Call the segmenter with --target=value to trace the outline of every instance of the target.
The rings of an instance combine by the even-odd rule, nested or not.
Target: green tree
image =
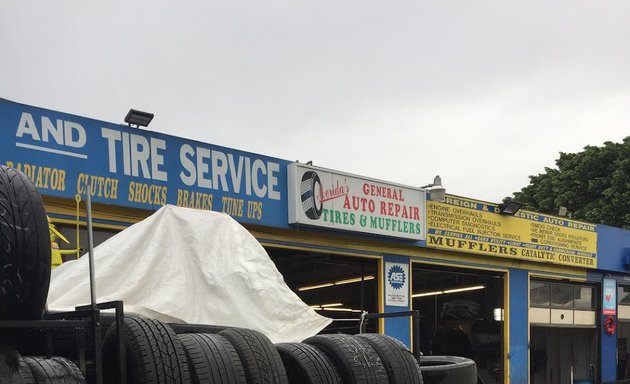
[[[556,160],[556,168],[545,168],[545,173],[530,177],[530,184],[514,194],[515,199],[525,204],[526,208],[545,213],[558,214],[560,207],[566,207],[574,219],[630,229],[630,136],[624,139],[622,143],[605,142],[603,146],[586,146],[581,153],[560,153],[560,157]]]

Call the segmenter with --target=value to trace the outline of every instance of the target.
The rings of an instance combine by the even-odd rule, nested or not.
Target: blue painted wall
[[[624,257],[630,257],[630,231],[622,229],[601,225],[597,225],[598,245],[598,269],[600,270],[629,273],[630,271],[624,267]]]
[[[528,384],[528,336],[529,332],[528,317],[528,270],[512,269],[509,270],[509,359],[509,376],[511,384]]]
[[[591,274],[599,277],[599,281],[604,277],[610,277],[622,282],[627,283],[628,274],[630,270],[624,266],[624,259],[630,257],[630,231],[622,229],[601,225],[597,225],[598,243],[598,271]],[[617,334],[611,335],[606,335],[603,326],[604,316],[600,314],[598,317],[599,321],[600,342],[601,354],[600,362],[601,366],[601,382],[616,381]]]
[[[603,326],[604,316],[600,315],[598,318],[600,319],[599,327],[600,331],[601,349],[601,357],[600,361],[601,367],[601,379],[603,383],[616,380],[617,347],[617,334],[609,335],[606,334]]]

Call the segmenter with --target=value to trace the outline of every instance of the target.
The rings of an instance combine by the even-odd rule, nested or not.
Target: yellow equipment
[[[73,254],[78,255],[80,249],[67,249],[61,250],[59,247],[59,240],[61,240],[68,244],[71,244],[66,238],[55,226],[51,220],[48,216],[48,222],[50,235],[51,249],[51,264],[53,269],[62,264],[63,260],[62,255]]]

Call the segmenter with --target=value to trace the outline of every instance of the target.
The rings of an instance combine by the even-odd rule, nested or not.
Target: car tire
[[[390,384],[422,384],[423,382],[420,367],[416,359],[408,348],[398,340],[388,336],[379,334],[361,334],[354,336],[364,340],[373,347],[379,356],[387,372]]]
[[[0,384],[8,383],[15,384],[36,384],[31,371],[23,357],[14,349],[9,347],[0,346]]]
[[[189,367],[191,382],[193,384],[219,383],[226,384],[247,384],[243,366],[236,351],[229,341],[222,336],[213,334],[204,334],[191,333],[187,334],[181,334],[177,336],[183,344]]]
[[[323,203],[317,201],[316,195],[316,191],[322,187],[321,181],[318,174],[313,171],[308,171],[303,174],[300,185],[300,191],[302,206],[305,213],[308,218],[313,220],[317,220],[320,218],[323,208]]]
[[[187,361],[182,345],[177,336],[169,326],[154,319],[131,317],[125,317],[123,329],[126,352],[126,371],[128,383],[190,384],[190,380]],[[114,383],[118,381],[119,370],[115,326],[111,325],[108,330],[103,341],[103,370],[106,383]]]
[[[422,356],[420,360],[420,367],[425,384],[477,384],[477,370],[475,362],[468,358],[453,356]]]
[[[25,357],[23,358],[31,372],[35,383],[40,384],[83,384],[87,382],[77,366],[71,361],[63,357],[54,356],[50,358],[42,357]]]
[[[288,379],[280,356],[272,343],[265,335],[260,332],[252,330],[240,328],[222,330],[219,334],[227,339],[233,346],[236,350],[244,368],[248,384],[288,384]]]
[[[327,354],[338,368],[341,374],[344,383],[381,384],[389,384],[388,377],[382,362],[376,351],[365,341],[350,335],[336,334],[327,334],[325,335],[317,335],[306,339],[304,342],[314,346]]]
[[[0,165],[0,320],[29,320],[41,318],[44,309],[50,283],[51,259],[50,237],[47,218],[41,197],[29,178],[18,170]]]
[[[290,384],[342,384],[342,378],[337,368],[328,356],[315,347],[304,343],[280,343],[275,345],[280,355],[287,373],[287,376]]]

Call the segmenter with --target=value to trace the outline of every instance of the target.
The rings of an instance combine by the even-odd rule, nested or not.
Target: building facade
[[[80,250],[63,254],[65,260],[78,257],[85,245],[85,195],[91,191],[96,244],[153,213],[164,204],[226,212],[247,228],[264,246],[291,289],[318,312],[335,320],[325,332],[357,332],[361,313],[420,311],[419,345],[424,354],[464,355],[475,360],[483,383],[528,383],[603,382],[630,377],[630,273],[630,231],[521,210],[506,216],[497,204],[447,194],[443,201],[433,201],[424,189],[152,132],[0,99],[0,163],[19,169],[30,177],[42,195],[49,215],[67,242],[59,240],[59,248]],[[391,334],[411,346],[413,322],[406,316],[369,321],[366,329]]]

